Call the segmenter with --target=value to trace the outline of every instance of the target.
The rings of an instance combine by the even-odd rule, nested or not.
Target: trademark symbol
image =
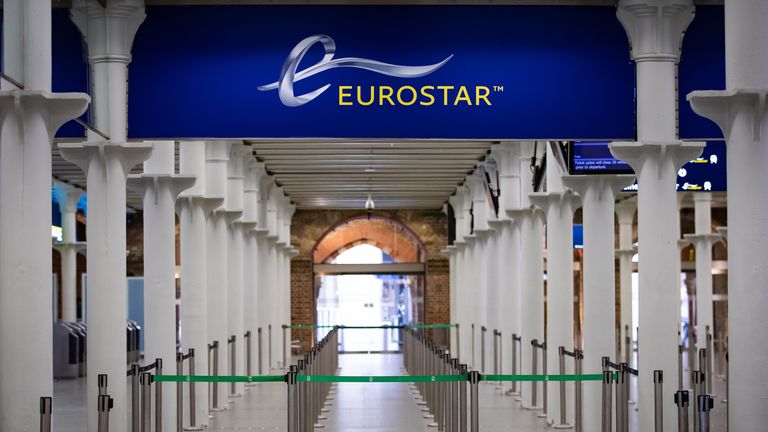
[[[502,85],[494,85],[493,87],[493,91],[496,92],[504,92],[504,86]]]

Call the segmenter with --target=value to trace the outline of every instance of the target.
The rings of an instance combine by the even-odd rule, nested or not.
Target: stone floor
[[[408,432],[425,432],[432,431],[412,395],[407,384],[395,383],[338,383],[336,394],[321,430],[332,432],[383,432],[387,431]],[[283,383],[263,383],[249,387],[243,396],[230,401],[227,411],[217,413],[215,418],[210,419],[210,430],[238,431],[286,431],[286,389]],[[522,410],[515,398],[505,395],[492,383],[482,383],[480,398],[481,430],[485,432],[509,431],[518,432],[535,432],[548,430],[543,419],[537,417],[537,412]],[[55,381],[54,387],[54,432],[85,432],[85,379]],[[401,375],[401,356],[397,354],[349,354],[340,356],[341,375]],[[725,406],[717,398],[712,416],[712,432],[725,432]],[[724,382],[716,378],[715,382],[715,394],[724,394]],[[632,417],[630,431],[637,432],[634,406],[629,410]]]

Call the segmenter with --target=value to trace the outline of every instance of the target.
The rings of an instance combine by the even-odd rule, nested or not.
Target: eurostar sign
[[[231,6],[147,7],[147,17],[134,40],[130,70],[129,131],[130,138],[234,138],[465,139],[472,140],[557,139],[634,140],[634,71],[626,34],[612,7],[377,5],[303,5],[281,6]]]
[[[427,76],[444,66],[453,58],[453,53],[438,63],[420,66],[397,65],[364,58],[352,57],[334,59],[336,52],[336,42],[328,35],[314,35],[302,40],[290,53],[284,63],[278,81],[257,88],[262,91],[278,90],[280,101],[287,107],[298,107],[310,102],[329,89],[333,85],[327,84],[311,92],[300,95],[295,95],[294,86],[296,82],[334,68],[352,68],[365,70],[384,75],[401,78],[417,78]],[[404,85],[396,88],[385,85],[376,86],[346,85],[337,85],[338,106],[369,106],[373,105],[406,106],[418,105],[423,106],[431,106],[436,104],[444,106],[473,105],[492,105],[490,99],[491,87],[479,85],[471,87],[463,85],[423,85],[418,88],[410,85]],[[314,44],[322,44],[325,54],[319,62],[298,72],[300,62]],[[503,91],[503,86],[495,85],[493,91]]]

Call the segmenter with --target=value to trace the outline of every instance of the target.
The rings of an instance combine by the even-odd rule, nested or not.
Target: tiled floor
[[[321,430],[331,432],[428,432],[437,430],[429,427],[406,384],[396,383],[373,384],[363,383],[338,383],[336,394]],[[216,418],[210,419],[210,430],[241,431],[286,431],[286,386],[280,383],[264,383],[249,387],[243,396],[230,401],[227,411],[216,413]],[[483,432],[511,431],[516,432],[539,432],[547,430],[543,419],[537,418],[537,413],[521,409],[513,397],[503,395],[493,383],[482,383],[480,395],[480,408],[481,428]],[[54,432],[85,432],[85,379],[56,381],[54,387]],[[341,375],[401,375],[401,356],[396,354],[349,354],[340,356]],[[712,416],[712,432],[725,432],[725,406],[717,399]],[[715,394],[724,394],[724,381],[715,379]],[[630,412],[634,423],[635,412],[632,406]],[[636,432],[636,426],[631,425],[630,430]]]

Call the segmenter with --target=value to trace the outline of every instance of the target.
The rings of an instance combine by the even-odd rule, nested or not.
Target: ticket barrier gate
[[[53,324],[53,368],[54,378],[74,378],[79,377],[85,368],[85,351],[86,337],[79,327],[71,323],[63,321],[58,321]]]

